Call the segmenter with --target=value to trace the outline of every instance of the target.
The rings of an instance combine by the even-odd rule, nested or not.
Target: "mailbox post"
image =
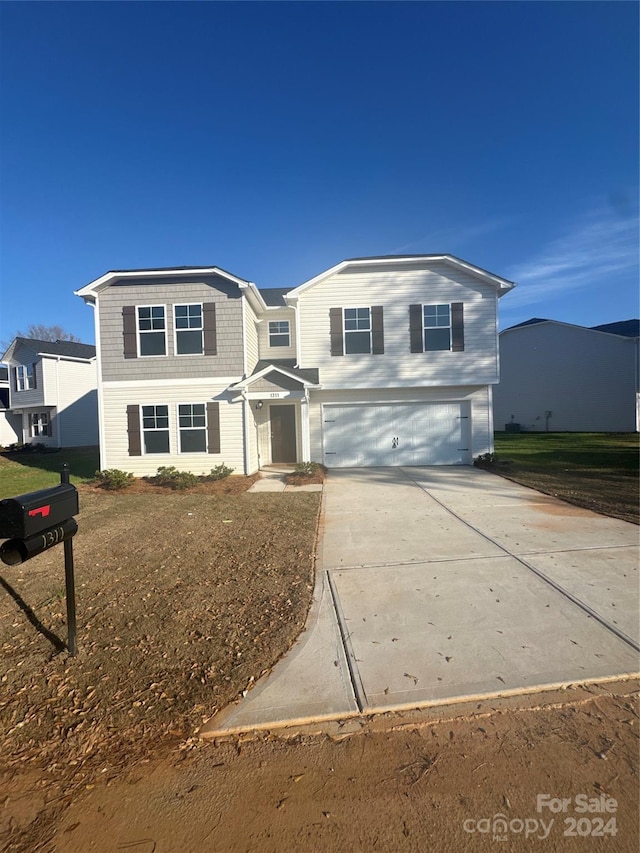
[[[68,641],[67,645],[70,655],[74,656],[76,652],[76,622],[74,568],[72,542],[78,526],[73,517],[79,513],[77,488],[70,484],[68,466],[65,462],[61,474],[61,482],[59,486],[0,500],[0,538],[12,537],[0,546],[0,558],[7,566],[20,564],[58,544],[64,544]]]

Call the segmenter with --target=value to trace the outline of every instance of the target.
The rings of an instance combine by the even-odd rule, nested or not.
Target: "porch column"
[[[304,462],[311,461],[310,456],[310,441],[309,418],[309,404],[308,398],[306,395],[300,400],[301,418],[301,429],[302,433],[301,438],[302,460]]]

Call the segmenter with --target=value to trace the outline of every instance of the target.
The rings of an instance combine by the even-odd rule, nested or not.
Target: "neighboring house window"
[[[442,351],[464,352],[464,303],[451,303],[449,304],[431,304],[427,305],[415,304],[409,306],[410,352],[415,353]]]
[[[166,356],[166,329],[165,306],[137,306],[139,350],[140,356]]]
[[[201,304],[187,304],[185,305],[174,305],[176,340],[176,354],[180,355],[187,354],[203,354],[203,313]]]
[[[35,364],[30,364],[26,365],[17,365],[15,374],[16,380],[16,391],[22,391],[36,388],[35,371]]]
[[[289,321],[269,321],[269,347],[288,347],[290,344],[290,332]]]
[[[181,453],[207,453],[207,437],[205,403],[201,404],[178,404],[179,445]]]
[[[37,413],[29,414],[29,429],[30,437],[40,437],[51,436],[51,425],[48,411]]]
[[[424,351],[433,351],[444,350],[449,351],[451,346],[451,313],[449,304],[423,305]]]
[[[142,426],[144,445],[144,452],[147,454],[158,453],[169,453],[169,430],[168,405],[142,405]]]

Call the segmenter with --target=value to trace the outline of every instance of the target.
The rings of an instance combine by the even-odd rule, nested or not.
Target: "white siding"
[[[21,416],[13,414],[6,410],[0,409],[0,446],[5,447],[17,443],[22,443],[23,439],[22,432],[22,420]]]
[[[57,432],[57,442],[60,446],[67,447],[98,445],[97,370],[95,361],[88,363],[43,358],[42,362],[45,376],[47,401],[51,400],[53,388],[57,402],[57,415],[54,433]]]
[[[468,402],[470,439],[467,461],[471,462],[474,457],[493,450],[493,438],[490,428],[491,421],[489,388],[484,387],[453,387],[377,389],[350,391],[312,391],[310,395],[309,414],[310,418],[311,460],[321,462],[323,458],[323,404],[378,403],[384,404],[399,403],[443,403],[457,401]]]
[[[497,298],[495,287],[474,276],[434,262],[429,269],[372,270],[338,273],[303,292],[299,297],[298,321],[302,347],[300,368],[320,367],[320,380],[324,387],[345,388],[469,385],[493,383],[497,381],[497,355],[496,322]],[[444,352],[410,353],[409,305],[446,303],[463,302],[465,352]],[[331,356],[329,314],[331,307],[368,307],[382,304],[384,311],[384,354]]]
[[[205,382],[186,384],[177,382],[150,382],[143,386],[135,387],[106,383],[102,386],[104,419],[104,457],[100,461],[101,468],[116,468],[130,472],[137,476],[154,475],[160,466],[174,466],[181,470],[199,474],[207,473],[217,464],[223,463],[233,468],[235,474],[244,474],[243,405],[241,401],[231,403],[231,397],[224,387]],[[218,400],[220,416],[221,454],[198,453],[180,454],[178,448],[177,403],[204,403]],[[130,456],[128,452],[127,408],[129,404],[150,405],[169,405],[169,417],[170,453]]]
[[[500,335],[501,381],[493,390],[495,429],[502,430],[512,420],[528,431],[545,431],[546,427],[551,431],[634,431],[636,427],[637,342],[632,339],[556,322],[545,322],[507,330]],[[545,412],[552,412],[547,420]]]
[[[290,308],[279,308],[277,309],[269,309],[263,316],[262,322],[259,325],[259,341],[260,359],[267,360],[296,359],[296,346],[295,339],[296,331],[294,310]],[[290,347],[271,347],[269,344],[269,321],[288,321],[290,330]]]

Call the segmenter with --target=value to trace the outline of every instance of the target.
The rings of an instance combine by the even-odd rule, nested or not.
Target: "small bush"
[[[107,469],[95,472],[95,477],[103,488],[109,490],[117,490],[126,488],[132,485],[135,480],[133,473],[123,471],[118,469]]]
[[[220,480],[225,478],[231,475],[234,469],[227,466],[223,463],[221,463],[214,467],[211,471],[207,478],[211,480]]]
[[[309,461],[305,462],[297,463],[294,467],[294,471],[298,474],[302,476],[310,476],[314,475],[320,471],[323,466],[316,462]]]
[[[156,483],[162,486],[165,486],[175,490],[183,490],[196,485],[200,482],[200,478],[196,475],[190,472],[180,471],[174,466],[162,466],[157,469],[156,478]]]
[[[488,467],[497,464],[499,460],[497,455],[494,453],[486,453],[478,456],[474,459],[474,466],[483,468]]]

